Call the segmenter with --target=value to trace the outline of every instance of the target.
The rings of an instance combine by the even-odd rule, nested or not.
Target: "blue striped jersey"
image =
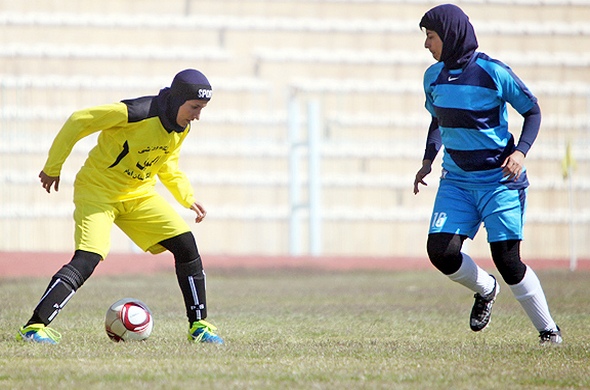
[[[444,151],[442,166],[444,178],[475,187],[486,187],[497,186],[503,179],[501,164],[514,150],[514,136],[509,132],[507,102],[519,113],[523,114],[533,108],[537,99],[507,65],[478,51],[473,56],[467,66],[462,69],[447,70],[442,61],[434,64],[427,69],[424,75],[425,106],[432,116],[437,118]],[[524,170],[518,182],[510,182],[512,188],[523,188],[529,185]]]

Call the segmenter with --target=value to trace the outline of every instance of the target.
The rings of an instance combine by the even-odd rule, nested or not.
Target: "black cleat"
[[[561,334],[560,328],[557,325],[557,330],[547,330],[540,332],[539,339],[540,337],[540,344],[543,345],[549,345],[553,344],[557,345],[562,343],[563,341]]]
[[[473,305],[470,317],[470,324],[471,330],[475,332],[483,330],[489,323],[491,319],[491,313],[493,304],[499,292],[500,288],[494,276],[491,276],[494,278],[495,284],[493,291],[485,297],[477,293],[474,295],[475,299],[474,305]]]

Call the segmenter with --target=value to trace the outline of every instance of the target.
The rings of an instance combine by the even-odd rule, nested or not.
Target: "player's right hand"
[[[47,175],[44,171],[41,171],[39,175],[40,180],[43,188],[45,189],[47,193],[51,193],[51,187],[53,186],[56,192],[60,189],[59,188],[60,176],[51,176]]]
[[[424,180],[424,176],[425,178],[431,171],[431,163],[428,159],[423,161],[423,165],[421,168],[416,174],[414,182],[414,194],[417,194],[419,191],[419,184],[421,184],[427,186],[427,184]]]

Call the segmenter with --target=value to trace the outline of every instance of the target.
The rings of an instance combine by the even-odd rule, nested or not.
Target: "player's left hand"
[[[191,205],[190,209],[194,211],[196,214],[195,223],[200,223],[206,216],[207,212],[203,206],[199,203],[194,201],[193,205]]]
[[[515,150],[511,155],[506,158],[502,165],[504,177],[510,180],[517,180],[520,176],[522,172],[524,164],[525,155],[519,150]]]

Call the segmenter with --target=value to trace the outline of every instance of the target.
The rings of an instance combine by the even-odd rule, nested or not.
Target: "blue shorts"
[[[468,189],[462,188],[447,180],[441,180],[436,197],[430,222],[429,234],[436,233],[449,233],[467,236],[473,240],[482,222],[483,222],[487,232],[487,242],[493,242],[512,240],[522,240],[526,200],[527,189],[510,189],[504,186],[488,189]]]

